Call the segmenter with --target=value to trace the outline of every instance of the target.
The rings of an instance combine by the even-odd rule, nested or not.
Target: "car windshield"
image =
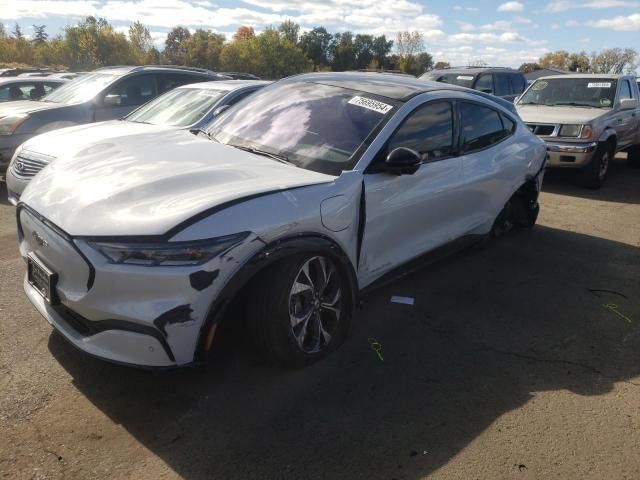
[[[104,73],[91,73],[66,83],[59,88],[42,98],[41,101],[48,102],[71,104],[82,103],[93,98],[108,85],[120,77],[119,75]]]
[[[212,107],[215,103],[229,92],[224,90],[197,88],[179,88],[170,91],[141,107],[124,118],[127,121],[179,127],[186,127],[192,125],[201,119]]]
[[[395,103],[387,99],[383,101],[373,99],[358,91],[329,85],[306,82],[286,82],[263,89],[252,96],[251,101],[242,103],[222,117],[211,126],[208,133],[212,139],[229,145],[257,150],[283,158],[299,167],[338,176],[342,171],[352,169],[356,162],[355,153],[369,135],[384,119]]]
[[[519,100],[518,105],[541,105],[552,106],[559,105],[610,108],[613,104],[615,97],[617,83],[616,79],[598,78],[559,78],[537,79]]]
[[[432,73],[422,77],[423,78],[429,80],[470,88],[473,86],[474,75],[470,74],[452,73],[445,74],[437,73]]]

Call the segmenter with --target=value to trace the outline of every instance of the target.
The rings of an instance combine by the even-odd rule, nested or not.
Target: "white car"
[[[535,222],[547,148],[502,101],[471,90],[399,76],[361,73],[318,73],[291,77],[264,88],[220,117],[207,132],[196,136],[184,131],[166,131],[163,135],[133,136],[125,142],[101,141],[51,163],[28,185],[17,208],[20,250],[28,265],[24,286],[27,296],[43,316],[72,344],[92,355],[118,363],[148,367],[181,366],[205,360],[218,326],[232,305],[246,306],[251,332],[265,352],[286,365],[303,365],[318,359],[343,341],[361,291],[409,267],[410,263],[447,244],[461,246],[514,226],[531,227]]]
[[[57,129],[31,138],[17,148],[7,169],[6,179],[9,202],[15,205],[27,184],[41,169],[61,155],[68,155],[72,152],[78,152],[98,141],[104,142],[108,139],[112,142],[124,141],[133,135],[162,135],[164,131],[171,129],[199,130],[211,123],[215,116],[271,82],[255,81],[229,80],[223,81],[200,82],[177,87],[152,100],[120,119]]]

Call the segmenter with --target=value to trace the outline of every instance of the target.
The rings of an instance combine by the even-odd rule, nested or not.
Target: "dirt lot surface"
[[[547,176],[539,224],[531,232],[510,234],[482,249],[462,253],[368,295],[347,344],[323,362],[301,371],[286,371],[264,364],[238,331],[216,338],[217,358],[205,371],[187,370],[158,373],[136,371],[91,359],[70,347],[31,307],[22,292],[23,263],[16,249],[14,209],[5,203],[4,183],[0,188],[0,478],[19,479],[411,479],[639,479],[640,471],[640,173],[617,162],[604,189],[594,192],[572,185],[566,175]],[[391,294],[416,297],[414,307],[389,303]],[[370,336],[382,345],[383,362],[369,349]]]

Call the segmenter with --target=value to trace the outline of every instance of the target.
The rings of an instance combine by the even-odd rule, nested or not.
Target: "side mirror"
[[[493,89],[480,89],[481,92],[493,95],[494,92]]]
[[[513,103],[516,104],[517,104],[521,97],[522,96],[516,96],[514,99]]]
[[[104,105],[107,106],[120,106],[122,103],[122,98],[120,95],[116,94],[109,94],[104,97]]]
[[[626,99],[621,99],[619,104],[621,110],[625,110],[634,109],[638,107],[638,100],[633,98],[624,98]]]
[[[226,105],[224,105],[215,109],[213,113],[213,117],[216,117],[228,109],[231,106],[228,104]]]
[[[404,174],[412,175],[418,170],[422,161],[420,154],[414,150],[404,147],[398,147],[389,153],[385,161],[385,170],[398,175],[406,175]]]

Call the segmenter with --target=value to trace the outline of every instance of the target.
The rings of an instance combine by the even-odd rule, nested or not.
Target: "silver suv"
[[[207,70],[174,66],[119,66],[99,69],[70,82],[47,95],[37,102],[25,100],[6,103],[0,107],[0,175],[5,172],[16,148],[26,140],[38,134],[64,127],[120,118],[144,103],[177,86],[204,81],[225,80],[229,78]]]
[[[549,154],[548,167],[580,169],[582,182],[587,188],[599,188],[605,180],[611,159],[618,151],[627,151],[629,164],[636,167],[640,162],[640,93],[635,77],[620,75],[575,74],[540,78],[534,82],[516,102],[516,107],[520,116],[533,132],[546,142]]]

